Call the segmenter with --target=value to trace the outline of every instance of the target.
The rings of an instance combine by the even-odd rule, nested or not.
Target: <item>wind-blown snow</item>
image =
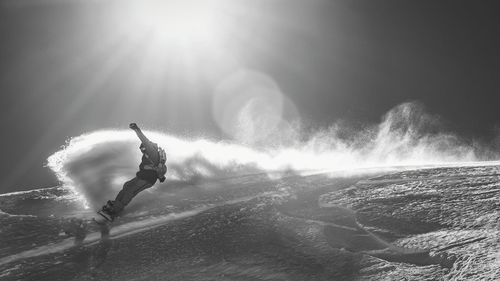
[[[355,131],[338,124],[305,137],[299,131],[288,128],[286,132],[276,132],[266,145],[251,147],[225,141],[216,141],[203,138],[195,139],[180,138],[166,133],[149,131],[145,132],[151,140],[165,148],[168,158],[167,162],[169,170],[167,175],[168,181],[194,181],[205,178],[221,178],[244,174],[263,172],[272,175],[285,171],[299,172],[315,170],[348,171],[370,168],[382,169],[395,166],[440,165],[468,161],[477,161],[476,149],[453,134],[440,132],[439,123],[436,117],[426,114],[420,105],[412,103],[405,103],[394,108],[383,117],[380,124]],[[113,198],[124,182],[134,176],[140,160],[139,141],[131,130],[104,130],[89,133],[70,139],[62,149],[49,157],[48,164],[65,186],[71,188],[84,196],[88,203],[97,206],[102,205],[103,198]],[[279,139],[282,135],[287,135],[287,140]]]

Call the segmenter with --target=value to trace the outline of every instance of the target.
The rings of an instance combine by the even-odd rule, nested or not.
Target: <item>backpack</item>
[[[151,160],[147,154],[143,152],[146,157],[151,163],[151,165],[147,165],[149,169],[151,169],[155,171],[160,182],[164,182],[166,178],[165,179],[165,175],[167,171],[166,161],[167,159],[165,150],[156,144],[153,145],[157,148],[158,156],[158,164],[155,164],[153,160]]]
[[[158,147],[159,158],[159,162],[158,165],[154,166],[153,166],[158,176],[158,180],[159,178],[160,182],[164,182],[165,180],[165,175],[167,171],[166,160],[167,160],[166,155],[166,153],[164,149],[160,147]]]

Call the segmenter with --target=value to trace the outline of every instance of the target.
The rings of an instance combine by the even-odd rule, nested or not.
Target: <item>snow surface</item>
[[[109,239],[101,240],[98,230],[89,226],[87,238],[77,246],[72,237],[61,236],[61,230],[91,216],[92,210],[85,209],[71,191],[63,188],[49,188],[0,196],[0,276],[2,280],[313,280],[493,280],[499,279],[498,213],[500,188],[500,167],[490,163],[484,166],[479,165],[408,170],[374,176],[332,176],[332,174],[292,175],[272,179],[266,175],[241,176],[193,183],[176,183],[165,189],[157,188],[141,194],[127,209],[127,213],[113,225]]]

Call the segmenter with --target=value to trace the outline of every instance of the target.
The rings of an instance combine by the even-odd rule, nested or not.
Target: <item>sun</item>
[[[152,34],[159,40],[166,41],[170,44],[180,43],[182,44],[189,43],[193,44],[204,43],[215,40],[219,36],[224,24],[222,23],[224,6],[222,0],[132,0],[127,3],[126,13],[123,15],[125,20],[130,24],[130,29],[138,33],[145,33]]]

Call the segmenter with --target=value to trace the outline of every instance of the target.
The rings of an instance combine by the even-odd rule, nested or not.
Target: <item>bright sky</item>
[[[0,0],[0,91],[2,98],[0,113],[3,124],[2,143],[5,159],[0,165],[0,192],[54,185],[57,181],[42,165],[69,137],[104,128],[125,128],[129,122],[135,121],[149,128],[190,136],[210,136],[214,138],[258,141],[259,137],[291,120],[299,118],[314,127],[325,127],[340,119],[358,124],[375,123],[392,107],[409,100],[419,100],[432,112],[442,116],[451,129],[467,136],[485,137],[494,135],[494,129],[500,123],[495,98],[500,87],[498,76],[500,40],[500,26],[496,12],[497,1],[460,1],[451,5],[446,1],[415,1],[363,0],[347,1],[309,0],[166,0],[24,1]],[[247,124],[248,130],[241,132],[237,124]],[[246,113],[234,119],[238,112]]]

